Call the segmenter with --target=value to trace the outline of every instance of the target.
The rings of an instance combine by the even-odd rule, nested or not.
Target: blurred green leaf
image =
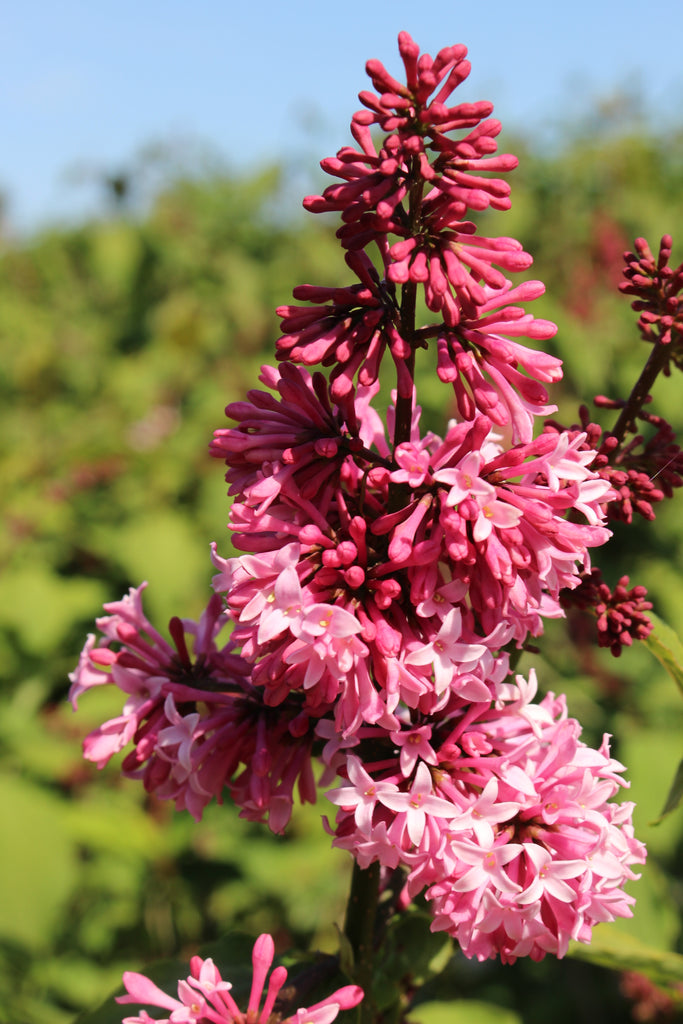
[[[514,1012],[498,1005],[481,1001],[468,999],[463,999],[450,1002],[428,1002],[417,1006],[410,1010],[407,1020],[411,1024],[522,1024],[522,1019]]]
[[[679,764],[664,806],[659,817],[652,822],[653,825],[658,825],[668,814],[677,809],[683,797],[683,759]]]
[[[5,824],[0,833],[0,878],[4,879],[0,903],[0,936],[22,944],[31,950],[41,951],[49,948],[53,932],[78,881],[79,873],[76,845],[66,823],[64,801],[49,791],[19,778],[0,775],[0,800]]]
[[[3,576],[3,586],[0,592],[0,621],[16,631],[27,651],[42,658],[52,655],[68,634],[73,622],[89,614],[101,604],[105,592],[101,582],[92,579],[60,578],[48,566],[30,563],[6,570]]]
[[[676,953],[653,948],[642,942],[635,935],[626,935],[620,928],[620,924],[612,926],[602,925],[594,931],[591,943],[570,942],[568,956],[601,965],[615,971],[636,971],[649,977],[655,984],[664,985],[683,984],[683,956]]]
[[[654,627],[644,642],[649,649],[665,668],[677,685],[683,696],[683,644],[674,630],[650,611],[648,615]]]

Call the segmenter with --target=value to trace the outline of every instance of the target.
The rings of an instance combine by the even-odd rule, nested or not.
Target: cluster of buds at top
[[[211,452],[227,464],[235,558],[213,553],[220,609],[211,604],[201,622],[174,625],[175,652],[143,617],[139,591],[108,610],[73,676],[72,697],[110,680],[129,696],[122,714],[86,740],[86,753],[99,763],[131,744],[123,769],[152,791],[199,815],[207,801],[228,791],[244,816],[284,829],[297,787],[303,800],[316,797],[311,758],[319,755],[338,816],[327,827],[363,868],[378,861],[385,875],[403,869],[408,899],[424,890],[434,909],[434,928],[449,930],[470,957],[564,955],[570,936],[588,941],[593,923],[631,914],[624,883],[646,856],[630,825],[631,805],[610,803],[624,768],[610,757],[607,739],[596,752],[584,745],[561,697],[534,703],[536,681],[510,677],[509,652],[542,632],[545,618],[563,615],[560,592],[578,586],[591,549],[608,540],[604,508],[614,496],[613,485],[591,466],[597,456],[584,431],[535,432],[536,419],[554,410],[544,385],[561,379],[560,360],[518,340],[548,341],[557,329],[521,306],[543,294],[541,282],[511,283],[506,274],[529,268],[532,259],[512,237],[481,237],[466,212],[509,207],[509,187],[496,174],[513,169],[516,158],[495,155],[499,126],[488,103],[446,105],[470,70],[464,46],[447,47],[432,60],[403,32],[398,39],[407,81],[399,83],[375,60],[367,68],[377,94],[364,92],[351,128],[359,149],[345,148],[322,166],[342,181],[304,203],[313,212],[343,211],[339,237],[356,283],[340,288],[306,284],[294,290],[300,305],[283,306],[278,368],[263,367],[260,387],[225,410],[235,425],[216,431]],[[436,376],[452,389],[458,416],[440,435],[422,430],[414,383],[415,350],[432,345]],[[375,408],[386,354],[395,368],[395,391],[383,417]],[[417,323],[419,290],[433,323]],[[218,635],[223,621],[232,624],[231,640],[222,647]],[[193,638],[194,664],[182,636]],[[375,145],[372,126],[387,134]]]
[[[409,400],[412,394],[412,360],[415,348],[436,341],[439,379],[453,384],[460,414],[469,420],[479,411],[500,427],[510,427],[514,441],[530,441],[534,416],[550,412],[545,384],[561,379],[559,359],[527,348],[514,339],[549,340],[557,330],[553,323],[532,317],[520,304],[537,298],[545,289],[539,281],[528,281],[514,288],[505,274],[528,269],[533,260],[514,237],[480,237],[466,211],[510,208],[509,184],[488,174],[506,173],[518,165],[515,156],[496,153],[500,122],[488,117],[493,107],[487,102],[446,105],[451,94],[471,71],[464,46],[445,47],[434,59],[423,54],[407,33],[399,34],[399,49],[405,66],[406,84],[399,83],[375,60],[366,67],[378,94],[363,91],[359,97],[367,109],[353,115],[351,131],[360,149],[347,147],[321,165],[326,172],[343,180],[303,203],[312,212],[342,211],[343,224],[337,232],[359,284],[341,290],[303,286],[294,290],[294,297],[315,305],[279,307],[284,335],[278,342],[278,357],[299,363],[331,365],[332,393],[336,399],[347,393],[356,374],[361,385],[370,386],[378,377],[382,354],[388,349],[396,365],[398,397]],[[416,288],[423,288],[425,304],[443,321],[416,331],[414,314]],[[387,134],[377,150],[370,129],[374,124]],[[381,266],[376,270],[367,250],[375,245]]]

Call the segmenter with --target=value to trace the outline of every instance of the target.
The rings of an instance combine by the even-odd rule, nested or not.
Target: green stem
[[[374,969],[374,942],[379,892],[379,863],[374,863],[367,869],[362,869],[354,862],[350,894],[347,906],[344,932],[352,948],[354,959],[354,981],[363,989],[365,996],[358,1008],[358,1024],[374,1024],[377,1015],[372,995],[372,984]]]

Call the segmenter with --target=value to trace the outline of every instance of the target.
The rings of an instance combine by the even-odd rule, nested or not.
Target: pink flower
[[[309,196],[303,203],[311,211],[343,210],[344,227],[339,233],[345,245],[354,250],[364,247],[379,232],[394,231],[402,224],[402,207],[407,195],[408,166],[416,164],[430,191],[424,204],[445,220],[460,219],[468,208],[481,210],[490,205],[497,209],[509,209],[509,186],[502,179],[485,177],[481,172],[512,170],[518,159],[508,154],[494,156],[501,123],[487,119],[493,106],[485,101],[448,107],[444,104],[454,89],[469,75],[470,67],[463,45],[446,47],[433,59],[424,53],[418,60],[419,49],[406,32],[399,34],[399,48],[406,67],[406,86],[392,77],[378,60],[369,61],[366,67],[379,96],[364,90],[359,97],[367,109],[354,114],[351,130],[361,150],[345,147],[335,157],[322,161],[323,170],[343,179],[343,184],[329,186],[321,196]],[[374,123],[389,133],[377,153],[368,128]],[[461,138],[453,138],[451,132],[465,132]]]
[[[434,639],[409,652],[405,659],[407,665],[432,665],[434,673],[435,689],[437,696],[442,694],[446,688],[453,684],[456,665],[463,676],[463,683],[453,686],[460,695],[471,701],[487,701],[490,697],[490,691],[485,682],[468,674],[480,660],[490,653],[482,644],[464,644],[460,641],[462,634],[462,616],[457,608],[453,608],[445,617]]]
[[[378,800],[384,803],[384,798],[398,793],[398,787],[392,782],[376,782],[365,770],[357,757],[351,754],[347,760],[346,770],[350,784],[328,792],[327,798],[347,811],[353,810],[356,825],[362,834],[369,835],[373,827],[373,813]]]
[[[440,819],[449,819],[453,813],[453,805],[448,801],[434,795],[432,778],[427,764],[420,762],[417,768],[413,782],[409,791],[383,792],[380,796],[381,802],[392,811],[399,812],[392,831],[397,834],[405,829],[411,843],[419,847],[426,827],[427,815]]]
[[[668,358],[674,361],[679,360],[683,333],[683,299],[680,294],[683,290],[683,263],[675,268],[668,266],[672,248],[672,236],[666,235],[661,238],[658,256],[656,261],[646,240],[638,237],[635,242],[635,253],[626,253],[624,257],[626,264],[623,281],[619,287],[623,294],[636,296],[631,307],[640,313],[638,325],[643,339],[652,344],[659,343],[670,346]]]
[[[497,847],[464,841],[450,841],[450,852],[455,853],[458,860],[467,866],[463,874],[452,883],[452,892],[476,892],[478,896],[484,889],[493,888],[499,893],[514,894],[520,892],[521,886],[510,878],[503,868],[524,851],[520,844],[507,844],[501,847]],[[431,892],[436,892],[436,885]]]
[[[442,381],[452,383],[459,412],[464,419],[473,419],[478,412],[488,416],[495,425],[512,427],[512,442],[528,442],[532,440],[535,416],[545,416],[557,407],[550,405],[543,383],[559,381],[562,377],[561,360],[542,351],[526,347],[511,339],[522,336],[544,341],[554,336],[557,328],[552,322],[536,319],[519,306],[505,304],[532,300],[542,295],[545,289],[540,281],[527,281],[515,287],[507,279],[500,288],[484,287],[485,299],[470,317],[462,313],[457,323],[441,329],[437,337],[437,373]]]
[[[402,769],[403,753],[415,732],[408,723],[387,737],[379,727],[364,727],[344,769],[335,751],[337,771],[349,781],[327,795],[337,807],[333,845],[350,850],[365,868],[375,860],[390,869],[403,865],[408,899],[424,892],[434,914],[433,930],[448,930],[466,954],[481,959],[498,955],[508,963],[521,956],[565,955],[570,938],[589,941],[594,924],[630,914],[633,900],[623,888],[635,875],[633,868],[645,861],[645,848],[633,837],[631,804],[611,802],[622,781],[623,766],[611,758],[606,737],[597,751],[581,743],[579,723],[567,717],[564,699],[551,695],[532,705],[537,683],[517,677],[516,687],[508,686],[505,704],[455,702],[438,718],[438,733],[426,748],[432,766],[418,759],[409,778]],[[362,760],[366,750],[374,760]]]
[[[419,727],[390,733],[390,738],[400,749],[400,766],[403,776],[407,778],[411,776],[419,759],[427,764],[433,765],[437,763],[436,755],[429,742],[432,731],[430,724]]]
[[[190,962],[191,972],[187,979],[178,981],[178,998],[170,997],[143,975],[133,972],[124,972],[123,979],[127,994],[116,998],[119,1004],[144,1003],[172,1011],[167,1018],[155,1018],[161,1024],[268,1024],[287,979],[287,970],[280,966],[275,968],[268,979],[274,956],[274,943],[270,934],[262,934],[255,942],[252,955],[253,979],[247,1010],[242,1012],[231,995],[231,984],[223,980],[212,960],[193,956]],[[350,985],[339,989],[323,1000],[306,1009],[299,1009],[281,1019],[282,1003],[279,1016],[283,1024],[331,1024],[340,1011],[354,1008],[363,999],[363,992],[358,986]],[[143,1008],[139,1016],[123,1018],[122,1024],[148,1024],[152,1019]]]
[[[387,270],[388,279],[397,284],[413,281],[424,285],[425,300],[430,310],[440,312],[447,326],[456,326],[463,315],[470,319],[476,318],[478,309],[487,302],[486,284],[493,289],[501,289],[508,283],[502,271],[513,272],[527,270],[533,261],[516,239],[506,237],[492,238],[477,236],[471,223],[454,221],[445,232],[439,218],[430,223],[426,218],[424,235],[418,240],[413,236],[394,243],[389,250],[392,261]]]
[[[225,459],[229,468],[225,478],[231,486],[229,493],[251,495],[264,510],[281,491],[299,493],[305,498],[317,498],[326,484],[334,485],[347,454],[364,446],[359,438],[353,390],[346,396],[338,396],[335,403],[330,399],[329,386],[320,373],[312,376],[304,369],[285,362],[276,368],[263,366],[260,379],[271,391],[253,390],[247,394],[248,401],[231,403],[226,409],[226,415],[238,423],[237,427],[216,430],[209,452],[215,457]]]
[[[647,613],[652,607],[652,603],[646,600],[647,589],[640,585],[628,589],[629,576],[622,576],[613,591],[604,580],[599,569],[592,569],[591,573],[583,573],[578,588],[563,591],[560,599],[564,609],[575,607],[582,610],[591,610],[596,616],[598,646],[609,647],[614,657],[619,657],[624,646],[631,646],[634,639],[645,639],[653,628]]]

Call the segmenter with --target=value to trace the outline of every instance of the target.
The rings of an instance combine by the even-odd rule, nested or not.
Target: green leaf
[[[136,585],[143,579],[150,583],[144,599],[151,618],[165,623],[173,614],[187,614],[188,592],[208,595],[211,566],[209,558],[209,546],[197,533],[193,525],[183,513],[172,509],[164,510],[157,507],[116,529],[117,556],[127,577]]]
[[[373,995],[380,1009],[385,1010],[394,1004],[400,996],[401,991],[414,991],[442,972],[450,960],[453,950],[452,939],[443,932],[433,932],[430,927],[432,919],[430,914],[421,910],[411,910],[395,918],[389,924],[382,949],[381,961],[377,966],[373,983]]]
[[[651,652],[660,662],[674,680],[683,696],[683,644],[674,630],[653,613],[648,611],[648,616],[653,624],[653,629],[644,642]]]
[[[476,1000],[458,1000],[451,1002],[428,1002],[417,1006],[410,1011],[407,1024],[522,1024],[520,1017],[512,1011],[499,1005]]]
[[[620,760],[627,765],[632,783],[628,799],[635,802],[633,820],[636,836],[647,844],[650,855],[654,854],[659,863],[670,863],[683,833],[683,815],[668,815],[656,829],[651,824],[659,815],[670,787],[675,768],[681,758],[681,731],[678,716],[669,712],[669,718],[672,728],[640,728],[637,723],[625,724],[619,733],[620,740],[619,751]],[[644,868],[648,872],[654,862],[651,856],[651,862]]]
[[[683,758],[679,763],[677,770],[662,811],[658,818],[651,822],[652,825],[659,825],[663,819],[678,807],[683,797]]]
[[[620,931],[618,927],[601,926],[594,933],[590,945],[572,941],[567,952],[569,956],[603,966],[616,971],[634,971],[644,974],[656,984],[665,986],[683,983],[683,956],[673,952],[655,949],[642,942],[636,937]]]

